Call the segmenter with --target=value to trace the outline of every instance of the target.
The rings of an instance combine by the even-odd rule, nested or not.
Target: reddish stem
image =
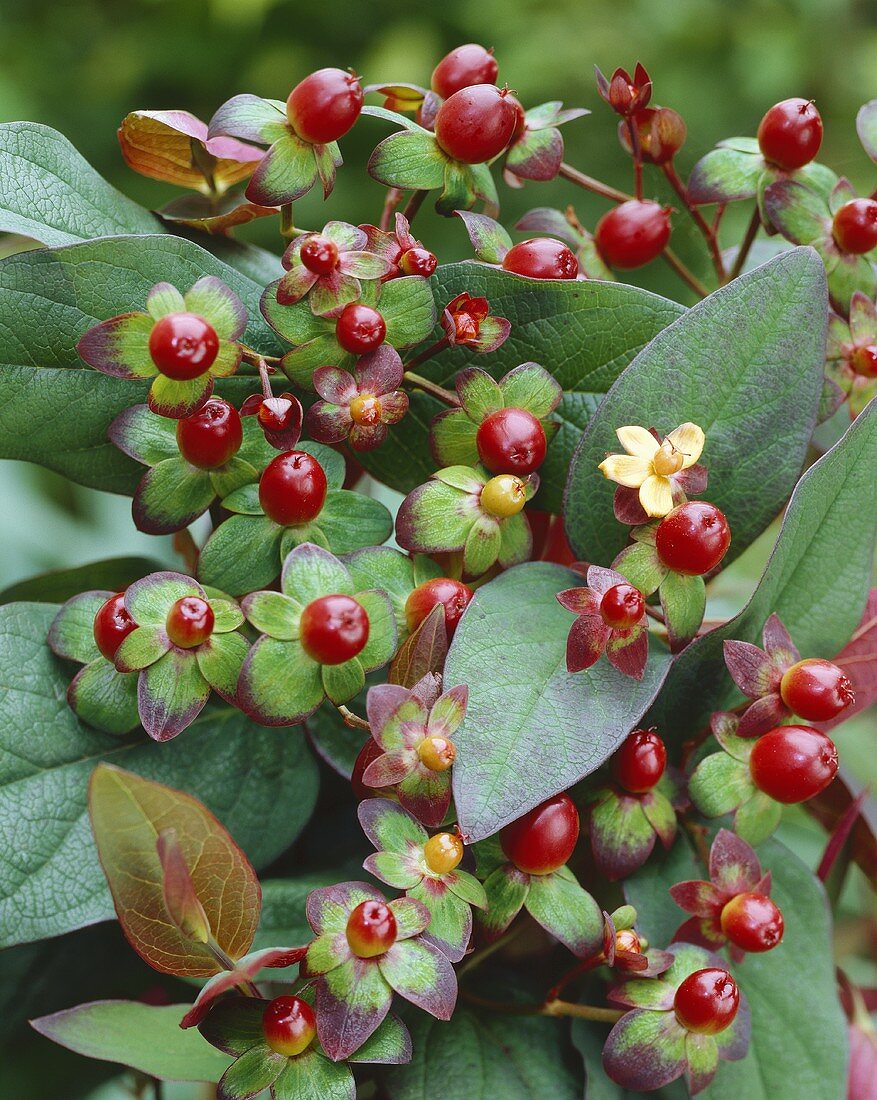
[[[662,166],[665,175],[669,182],[691,216],[704,238],[710,253],[718,281],[721,286],[726,280],[726,273],[715,229],[708,224],[698,208],[691,200],[687,189],[677,174],[674,163],[670,161]]]

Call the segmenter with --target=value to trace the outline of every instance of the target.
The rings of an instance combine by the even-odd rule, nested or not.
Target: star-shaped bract
[[[370,224],[364,224],[358,227],[366,233],[369,251],[377,254],[391,265],[390,272],[384,277],[389,279],[401,276],[403,272],[399,265],[404,255],[416,249],[423,250],[422,241],[415,238],[411,232],[409,221],[401,212],[396,212],[394,231],[384,230]]]
[[[587,586],[568,589],[558,593],[556,598],[564,608],[577,616],[568,635],[566,655],[568,672],[574,673],[589,668],[605,653],[610,663],[621,672],[638,680],[642,679],[648,656],[649,637],[645,610],[638,621],[628,628],[618,629],[607,624],[599,611],[603,594],[620,584],[626,584],[626,579],[616,571],[591,565],[586,573]]]
[[[608,80],[596,65],[595,72],[598,93],[603,100],[611,106],[614,111],[626,118],[648,105],[652,92],[652,84],[649,74],[641,63],[637,62],[633,76],[624,68],[618,67]]]
[[[384,344],[375,351],[359,358],[352,372],[333,366],[320,367],[314,372],[313,385],[321,399],[308,410],[305,423],[312,438],[327,444],[346,441],[353,451],[371,450],[381,445],[386,438],[389,426],[398,423],[408,410],[409,401],[406,393],[401,390],[404,368],[398,351]]]
[[[877,394],[877,307],[872,299],[860,291],[855,291],[851,297],[848,322],[836,313],[830,312],[826,356],[826,384],[829,392],[823,395],[823,406],[819,418],[824,419],[837,409],[847,395],[851,417],[857,416]]]
[[[619,934],[632,930],[636,919],[636,910],[629,906],[623,906],[611,914],[603,911],[603,952],[601,961],[607,966],[623,973],[636,974],[641,977],[655,977],[667,970],[673,961],[673,956],[667,952],[652,948],[645,954],[640,948],[625,946]],[[622,923],[621,916],[627,917]],[[639,945],[639,936],[635,942]]]
[[[241,350],[237,342],[245,330],[247,317],[244,307],[237,295],[216,277],[204,275],[184,294],[167,282],[156,284],[147,295],[145,312],[126,313],[92,327],[78,341],[77,350],[82,359],[92,367],[110,376],[127,379],[152,379],[148,397],[149,408],[158,415],[179,419],[195,413],[212,394],[215,379],[232,375],[237,371],[241,358]],[[218,338],[218,352],[210,367],[197,377],[181,381],[161,374],[150,353],[149,340],[157,321],[178,313],[190,313],[198,315],[211,325]]]
[[[550,101],[525,111],[524,126],[511,142],[506,153],[503,169],[503,177],[506,183],[513,187],[521,187],[524,180],[547,181],[555,179],[560,170],[564,155],[564,142],[559,127],[572,120],[590,114],[590,110],[579,108],[563,108],[561,101]]]
[[[666,516],[672,509],[687,499],[687,494],[703,493],[707,484],[706,470],[696,463],[704,448],[705,436],[703,430],[695,423],[687,422],[672,430],[663,440],[657,432],[633,425],[618,428],[616,434],[626,453],[609,455],[598,467],[605,477],[619,485],[615,500],[616,519],[633,525],[645,523],[649,518]]]
[[[473,297],[466,292],[463,292],[446,305],[442,313],[440,321],[450,346],[465,346],[478,353],[485,353],[495,351],[505,342],[511,331],[511,323],[505,318],[491,315],[489,301],[483,297]]]
[[[652,853],[657,838],[668,851],[675,841],[677,830],[677,817],[671,796],[675,793],[669,778],[665,774],[654,788],[642,794],[633,794],[615,785],[595,792],[590,814],[591,845],[598,868],[611,882],[626,878],[640,868]]]
[[[336,316],[346,304],[356,301],[361,297],[362,289],[361,280],[372,281],[382,279],[392,271],[392,263],[368,248],[369,241],[366,232],[356,226],[340,221],[329,221],[318,234],[305,234],[296,238],[283,253],[282,262],[287,271],[276,286],[277,301],[284,305],[294,304],[306,296],[313,314],[320,316]],[[301,257],[302,247],[317,236],[331,242],[338,251],[337,262],[328,274],[319,274],[307,268]]]
[[[267,442],[275,450],[286,451],[294,448],[300,438],[304,416],[301,402],[290,392],[283,392],[278,395],[253,394],[245,400],[240,409],[240,417],[255,416]]]
[[[741,691],[753,701],[741,716],[736,731],[738,737],[755,738],[780,724],[791,712],[782,699],[780,689],[783,674],[800,660],[800,654],[777,614],[772,614],[765,623],[763,630],[763,650],[751,643],[726,639],[723,647],[725,663],[731,676]]]

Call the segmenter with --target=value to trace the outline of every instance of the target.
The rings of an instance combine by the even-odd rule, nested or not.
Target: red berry
[[[498,64],[491,51],[473,42],[456,48],[443,57],[433,71],[431,82],[432,90],[445,99],[462,89],[478,84],[495,84],[498,76]]]
[[[724,905],[720,918],[722,930],[731,942],[742,950],[754,953],[767,951],[778,945],[783,938],[784,924],[782,913],[772,899],[762,894],[748,892],[737,895]]]
[[[178,599],[171,608],[166,619],[166,631],[172,643],[181,648],[187,649],[199,646],[210,637],[214,626],[214,612],[206,600],[196,596],[189,596]]]
[[[850,366],[856,374],[870,378],[877,378],[877,344],[869,344],[869,345],[857,347],[850,356]]]
[[[409,631],[413,633],[437,604],[442,604],[444,611],[445,623],[448,640],[452,638],[460,618],[474,595],[472,589],[462,582],[446,577],[438,577],[425,582],[413,590],[407,598],[405,609],[406,619]]]
[[[751,777],[757,788],[779,802],[789,804],[806,801],[825,789],[835,777],[838,769],[837,749],[831,739],[815,728],[803,725],[788,725],[774,728],[756,741],[749,759]]]
[[[757,136],[761,152],[768,161],[787,171],[791,171],[802,167],[814,159],[818,152],[822,141],[823,127],[820,114],[811,102],[798,98],[792,98],[780,102],[769,109],[759,124]]]
[[[316,1020],[314,1012],[310,1005],[299,997],[291,996],[284,996],[273,999],[265,1008],[262,1019],[263,1032],[266,1043],[274,1052],[287,1057],[294,1057],[302,1053],[312,1042],[316,1033]]]
[[[660,255],[668,243],[671,233],[669,211],[656,202],[648,201],[630,200],[617,206],[602,217],[596,227],[594,237],[597,248],[602,258],[609,266],[624,269],[637,268],[650,262]]]
[[[382,792],[368,786],[363,781],[363,774],[370,764],[383,754],[384,750],[373,738],[369,737],[364,744],[357,757],[352,770],[351,780],[354,796],[360,801],[364,799],[381,795]]]
[[[403,274],[413,276],[430,277],[435,271],[438,263],[437,258],[433,253],[422,247],[416,247],[403,252],[398,261],[398,265]]]
[[[693,972],[678,986],[674,1000],[674,1010],[678,1022],[690,1032],[708,1034],[716,1034],[728,1028],[736,1017],[739,1006],[739,991],[733,978],[727,971],[717,968],[706,968]]]
[[[314,233],[302,243],[299,254],[301,261],[306,268],[313,273],[322,276],[328,275],[337,268],[339,257],[339,248],[331,239]]]
[[[306,653],[314,660],[323,665],[338,665],[356,656],[363,650],[368,640],[370,627],[367,611],[353,598],[347,595],[335,594],[321,597],[310,602],[303,610],[300,622],[300,642]]]
[[[516,114],[513,104],[508,103],[507,95],[492,84],[482,83],[457,91],[441,105],[435,120],[435,136],[440,146],[450,157],[463,163],[478,164],[490,161],[505,149],[511,139],[516,121]]]
[[[346,936],[351,952],[360,958],[372,958],[383,954],[392,946],[396,939],[396,922],[393,912],[385,903],[373,900],[366,900],[357,905],[348,918],[346,929]]]
[[[374,350],[383,343],[386,336],[386,324],[380,312],[372,307],[358,303],[350,303],[343,309],[336,322],[336,337],[341,347],[347,352],[359,356]]]
[[[820,722],[829,721],[854,702],[855,696],[851,681],[838,666],[828,661],[819,659],[806,659],[798,662],[785,672],[781,680],[780,691],[783,702],[796,715],[810,722]]]
[[[867,253],[877,246],[877,201],[869,198],[859,198],[844,203],[833,217],[833,236],[840,249],[848,253],[857,254]]]
[[[274,433],[285,432],[300,415],[300,411],[297,400],[289,394],[283,394],[278,397],[263,399],[258,407],[257,418],[260,425],[264,430]]]
[[[493,473],[512,473],[524,476],[536,470],[545,459],[547,443],[544,427],[533,414],[523,409],[510,407],[501,409],[491,414],[482,422],[477,431],[476,444],[481,462]]]
[[[513,144],[524,132],[526,128],[526,113],[524,107],[514,95],[510,94],[506,98],[513,106],[515,113],[515,122],[513,132],[509,144]]]
[[[578,260],[572,251],[560,242],[550,238],[534,238],[514,245],[505,255],[502,262],[503,269],[524,276],[536,279],[570,280],[577,278],[579,267]]]
[[[604,624],[614,630],[627,631],[637,624],[644,614],[645,602],[643,595],[638,589],[627,583],[621,583],[607,590],[602,597],[599,610]]]
[[[176,433],[177,443],[182,457],[192,465],[205,470],[214,469],[224,465],[236,454],[242,443],[243,436],[241,419],[237,410],[225,400],[211,397],[196,413],[177,422]]]
[[[200,315],[185,312],[166,315],[156,322],[151,331],[148,343],[150,355],[159,372],[173,380],[184,381],[196,378],[207,372],[216,359],[219,349],[219,339],[213,326]]]
[[[317,459],[305,452],[292,450],[280,455],[271,461],[262,473],[259,484],[259,501],[266,515],[281,526],[294,526],[309,523],[319,515],[325,501],[327,490],[326,475]]]
[[[112,661],[118,648],[125,637],[135,629],[136,624],[124,607],[124,592],[112,596],[104,603],[95,616],[93,627],[94,640],[100,652],[107,660]]]
[[[722,561],[730,545],[731,533],[725,516],[718,508],[707,502],[696,501],[682,504],[671,511],[659,524],[656,534],[656,546],[658,557],[663,564],[675,572],[685,575],[702,575],[711,571]]]
[[[363,100],[363,90],[356,75],[336,68],[323,68],[304,78],[291,92],[287,101],[287,117],[297,135],[307,142],[319,145],[336,141],[350,130],[359,116]]]
[[[570,797],[564,792],[546,801],[514,822],[504,827],[500,835],[501,846],[508,859],[522,872],[539,875],[553,872],[566,863],[574,850],[579,835],[580,823],[578,810]]]
[[[627,737],[613,758],[612,763],[613,775],[620,786],[629,793],[638,794],[646,793],[655,787],[665,770],[667,759],[666,749],[663,741],[654,730],[636,730]]]

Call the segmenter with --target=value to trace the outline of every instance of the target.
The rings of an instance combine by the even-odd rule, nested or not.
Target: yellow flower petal
[[[672,431],[667,437],[674,447],[683,455],[684,459],[682,468],[686,469],[695,464],[702,453],[705,441],[705,434],[699,426],[691,422],[686,422]]]
[[[616,430],[616,434],[625,451],[630,455],[646,459],[652,459],[660,444],[649,431],[639,426],[624,426]]]
[[[632,488],[639,488],[652,472],[650,461],[644,458],[626,455],[610,455],[598,467],[605,477],[621,485]]]
[[[656,475],[652,475],[643,482],[639,491],[639,499],[642,506],[649,516],[656,517],[664,517],[674,508],[671,483],[668,478]]]

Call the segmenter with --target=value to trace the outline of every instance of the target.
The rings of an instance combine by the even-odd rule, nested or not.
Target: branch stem
[[[407,369],[403,376],[403,380],[415,387],[429,394],[450,407],[459,407],[459,401],[455,393]]]
[[[617,203],[628,201],[634,197],[581,172],[564,161],[560,166],[559,175],[585,189]]]
[[[499,1014],[523,1016],[534,1015],[557,1017],[575,1017],[594,1021],[614,1023],[624,1015],[624,1011],[605,1007],[577,1004],[560,1000],[554,1000],[540,1004],[519,1004],[512,1002],[500,1002],[481,997],[461,989],[460,994],[461,998],[474,1005]]]
[[[353,728],[371,731],[370,723],[356,714],[344,705],[337,705],[337,709],[344,722],[349,728]]]
[[[701,298],[707,297],[711,291],[700,281],[670,248],[665,248],[661,255],[664,260],[676,273],[689,288]]]
[[[685,185],[679,177],[672,160],[662,166],[664,174],[695,223],[704,238],[708,248],[719,284],[723,285],[726,280],[726,274],[717,234],[714,228],[707,223],[699,209],[692,201]]]
[[[390,187],[387,192],[379,222],[379,228],[384,231],[389,231],[392,218],[395,211],[402,199],[404,192],[398,188],[394,187]]]
[[[403,213],[410,225],[413,221],[416,215],[428,194],[428,190],[417,190],[409,198],[404,208]]]
[[[739,248],[732,268],[728,276],[729,281],[738,277],[742,271],[761,224],[760,211],[756,205]]]

